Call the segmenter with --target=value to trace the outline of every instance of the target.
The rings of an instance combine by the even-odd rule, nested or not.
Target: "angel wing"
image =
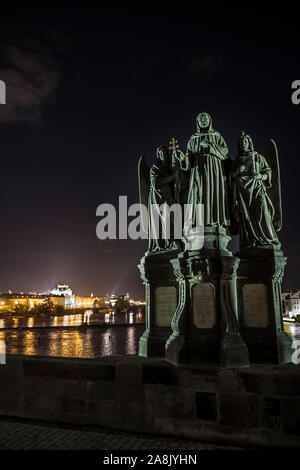
[[[143,156],[139,158],[138,167],[138,171],[139,191],[139,195],[141,207],[141,213],[142,227],[145,232],[148,232],[148,215],[147,211],[148,205],[148,200],[150,188],[150,169],[146,163]]]
[[[273,139],[270,139],[267,150],[266,155],[266,159],[271,169],[272,173],[272,186],[268,189],[268,193],[271,199],[274,206],[275,212],[273,222],[274,227],[276,231],[280,231],[282,226],[282,214],[281,191],[280,170],[279,163],[277,145]]]

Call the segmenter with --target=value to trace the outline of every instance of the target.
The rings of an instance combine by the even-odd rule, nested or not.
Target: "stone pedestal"
[[[223,365],[227,367],[241,367],[248,366],[248,353],[247,348],[239,333],[238,323],[236,287],[236,272],[239,260],[230,253],[226,248],[229,238],[224,229],[220,229],[216,232],[209,228],[207,236],[204,236],[204,247],[200,250],[192,250],[181,253],[175,258],[171,260],[176,278],[178,279],[179,293],[178,305],[172,321],[172,332],[166,344],[166,359],[176,364],[193,364],[201,366],[214,366]]]
[[[286,263],[286,259],[283,254],[279,249],[258,248],[250,248],[239,253],[240,262],[237,281],[238,293],[239,315],[241,334],[248,347],[250,360],[251,363],[282,363],[291,362],[291,357],[292,351],[291,346],[292,342],[290,338],[284,331],[282,317],[281,283]]]
[[[139,355],[145,357],[165,357],[165,344],[171,333],[171,321],[177,306],[178,298],[178,283],[172,267],[171,261],[178,256],[178,249],[161,253],[146,254],[142,259],[139,267],[142,279],[145,285],[146,295],[146,329],[139,341]]]

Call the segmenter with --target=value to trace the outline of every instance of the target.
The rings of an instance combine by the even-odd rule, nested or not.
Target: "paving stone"
[[[213,444],[184,439],[179,439],[132,433],[90,428],[61,425],[55,425],[16,419],[6,418],[0,418],[0,450],[171,450],[223,450],[242,449],[239,447]]]

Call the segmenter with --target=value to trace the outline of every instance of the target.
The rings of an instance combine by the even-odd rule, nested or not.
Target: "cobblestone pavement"
[[[99,429],[60,425],[55,425],[36,422],[4,418],[0,418],[0,450],[235,450],[242,448],[231,446],[225,446],[217,445],[190,440],[131,433]]]

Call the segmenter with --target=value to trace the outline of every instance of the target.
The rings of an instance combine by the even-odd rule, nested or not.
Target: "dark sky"
[[[1,7],[1,54],[0,77],[7,85],[7,105],[0,105],[0,145],[1,159],[0,210],[1,217],[0,248],[0,291],[46,291],[59,282],[68,282],[77,293],[88,294],[122,293],[129,291],[134,297],[143,296],[143,286],[136,266],[146,247],[145,241],[117,240],[100,241],[96,237],[96,207],[102,203],[116,203],[119,195],[127,195],[130,203],[138,202],[137,161],[142,154],[151,165],[158,145],[167,144],[172,136],[176,137],[184,151],[188,140],[195,130],[195,117],[201,111],[208,111],[213,117],[213,125],[226,139],[232,158],[236,156],[237,142],[242,130],[250,134],[258,151],[264,153],[268,138],[273,137],[278,145],[281,164],[284,222],[280,237],[283,249],[288,258],[284,288],[299,288],[300,246],[299,190],[300,184],[299,139],[300,107],[291,103],[291,82],[300,78],[300,59],[299,38],[300,16],[294,8],[272,6],[272,11],[263,7],[248,6],[219,9],[217,5],[198,3],[198,7],[186,6],[163,9],[155,3],[141,3],[141,9],[95,7],[94,3],[42,3],[40,7],[30,7],[26,1],[20,5],[12,3]]]

